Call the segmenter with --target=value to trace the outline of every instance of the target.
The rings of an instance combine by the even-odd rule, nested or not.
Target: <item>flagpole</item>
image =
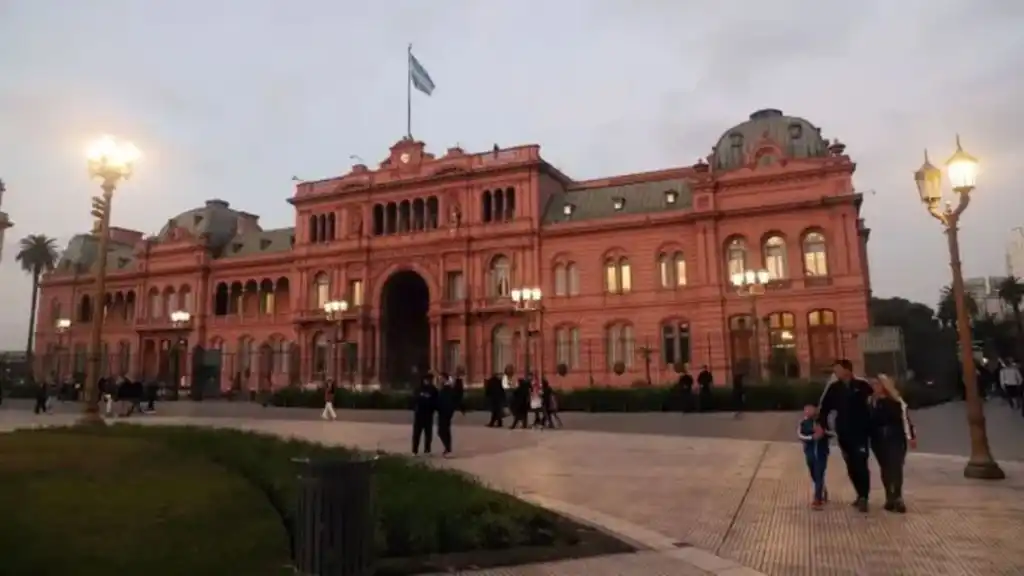
[[[411,127],[411,95],[412,91],[411,68],[411,60],[412,56],[411,51],[412,46],[411,42],[408,46],[407,59],[407,137],[410,141],[412,140]]]

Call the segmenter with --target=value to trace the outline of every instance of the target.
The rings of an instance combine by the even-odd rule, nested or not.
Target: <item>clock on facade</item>
[[[410,159],[410,155],[407,153],[402,153],[399,158],[402,163],[408,163]]]

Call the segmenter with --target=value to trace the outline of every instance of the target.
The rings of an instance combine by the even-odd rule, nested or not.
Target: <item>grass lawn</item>
[[[351,451],[237,431],[179,427],[117,426],[98,429],[52,429],[0,434],[0,574],[32,574],[36,576],[79,574],[211,575],[240,574],[251,576],[291,574],[289,541],[298,484],[292,458],[351,458],[358,455]],[[505,494],[495,492],[462,475],[430,468],[398,456],[378,459],[374,472],[375,536],[379,575],[398,575],[513,564],[631,551],[625,544]]]

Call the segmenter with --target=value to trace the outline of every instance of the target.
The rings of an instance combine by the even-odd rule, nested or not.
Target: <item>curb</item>
[[[701,570],[717,576],[768,576],[763,573],[702,549],[690,546],[683,546],[669,537],[646,528],[600,512],[530,492],[520,492],[516,495],[528,502],[563,515],[577,522],[605,532],[641,550],[651,550],[675,558]]]

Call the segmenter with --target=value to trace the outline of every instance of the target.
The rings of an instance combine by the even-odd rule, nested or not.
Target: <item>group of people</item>
[[[541,377],[539,384],[532,374],[528,373],[513,388],[508,374],[494,374],[484,382],[484,393],[490,412],[488,427],[503,428],[506,415],[510,415],[513,419],[510,429],[523,428],[543,428],[562,427],[562,422],[558,413],[557,396],[547,380]],[[534,418],[532,424],[528,420],[532,412]]]
[[[125,376],[115,378],[101,377],[97,382],[97,389],[103,404],[103,412],[105,416],[110,417],[115,415],[114,407],[115,403],[121,404],[121,410],[115,414],[126,418],[135,413],[155,413],[155,405],[159,392],[159,386],[156,382],[144,383],[139,380],[133,380]],[[52,411],[52,402],[55,395],[60,401],[81,399],[83,391],[81,384],[68,382],[58,386],[50,381],[44,380],[37,383],[35,393],[35,404],[33,410],[35,414],[44,414]],[[147,403],[144,410],[143,402]]]
[[[884,374],[866,380],[854,375],[852,363],[845,359],[836,362],[833,369],[833,377],[825,388],[818,405],[806,405],[803,418],[798,427],[798,437],[802,441],[805,458],[813,486],[812,508],[820,510],[829,499],[825,479],[830,449],[830,439],[835,437],[856,495],[853,506],[862,512],[867,512],[870,492],[869,454],[873,453],[880,469],[885,495],[885,510],[901,514],[907,511],[903,496],[903,472],[907,450],[916,447],[917,437],[907,407],[893,381]]]
[[[707,411],[712,408],[712,398],[713,376],[707,365],[703,365],[695,380],[686,366],[684,366],[677,383],[678,388],[681,395],[681,407],[684,412],[688,412],[696,410]],[[743,374],[738,372],[734,381],[734,401],[739,397],[739,404],[742,404]],[[698,387],[697,397],[695,401],[693,392],[695,381]],[[738,414],[741,406],[736,407]]]

